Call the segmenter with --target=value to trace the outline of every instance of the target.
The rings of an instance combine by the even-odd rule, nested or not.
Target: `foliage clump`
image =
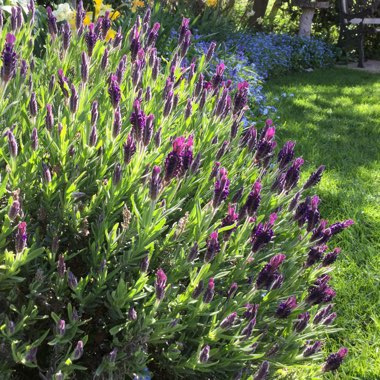
[[[27,18],[15,11],[1,25],[2,52],[0,117],[3,127],[0,150],[1,183],[0,282],[1,291],[0,364],[2,376],[53,379],[87,378],[122,379],[149,372],[157,378],[263,378],[304,365],[315,374],[338,369],[347,351],[343,348],[322,364],[321,348],[326,332],[334,331],[333,290],[329,285],[329,274],[340,250],[327,248],[330,240],[353,222],[328,223],[319,216],[317,195],[309,196],[310,189],[320,181],[324,166],[319,167],[304,184],[299,183],[303,158],[295,158],[295,142],[288,142],[276,154],[275,127],[271,120],[243,129],[241,120],[247,108],[249,83],[241,81],[236,88],[225,77],[225,65],[220,62],[211,76],[203,74],[213,50],[187,66],[182,65],[191,41],[188,19],[182,22],[177,48],[168,62],[163,62],[154,46],[161,25],[150,22],[150,10],[125,34],[119,31],[112,39],[105,38],[111,25],[109,12],[84,28],[82,2],[78,4],[75,30],[67,24],[59,26],[51,9],[47,9],[48,32],[45,55],[41,60],[33,56],[34,28],[34,5],[31,1]]]

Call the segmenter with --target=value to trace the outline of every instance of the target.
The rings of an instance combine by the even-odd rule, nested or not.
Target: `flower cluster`
[[[5,126],[0,139],[0,225],[1,294],[0,327],[0,363],[3,377],[64,379],[129,378],[149,375],[159,378],[265,379],[281,368],[291,372],[308,367],[313,377],[338,369],[347,353],[345,348],[323,360],[320,350],[327,333],[335,330],[336,315],[331,304],[336,292],[330,287],[331,272],[341,250],[332,246],[333,237],[354,223],[350,220],[331,224],[320,217],[318,196],[310,193],[321,178],[324,167],[319,168],[302,184],[302,158],[295,155],[295,143],[290,141],[277,153],[275,123],[271,120],[251,120],[248,125],[252,83],[247,80],[231,81],[227,61],[212,65],[215,43],[199,59],[187,60],[192,38],[189,19],[182,20],[174,53],[165,61],[155,46],[161,25],[151,22],[151,11],[137,18],[131,30],[109,36],[111,13],[86,25],[82,2],[78,2],[74,27],[60,21],[52,9],[46,8],[46,50],[38,60],[33,54],[37,29],[32,11],[25,17],[15,8],[1,25],[0,123]]]

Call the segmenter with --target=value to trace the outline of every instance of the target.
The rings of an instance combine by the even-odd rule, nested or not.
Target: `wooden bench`
[[[339,41],[341,46],[344,39],[349,39],[350,30],[350,26],[356,26],[356,32],[358,40],[358,46],[359,60],[358,67],[364,68],[365,55],[364,48],[365,35],[371,29],[375,32],[380,32],[380,15],[376,17],[375,13],[380,11],[380,0],[359,0],[355,1],[351,0],[340,0],[340,24],[341,28]]]

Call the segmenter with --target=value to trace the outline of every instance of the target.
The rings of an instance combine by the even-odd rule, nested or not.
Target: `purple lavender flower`
[[[166,275],[162,269],[159,269],[156,274],[156,280],[155,284],[156,296],[157,300],[161,301],[164,298],[166,285],[167,280],[167,276]]]
[[[265,133],[264,136],[260,137],[260,138],[257,144],[257,148],[255,156],[255,160],[258,162],[261,162],[269,156],[273,155],[273,151],[276,146],[276,142],[274,141],[275,131],[275,127],[269,127],[265,129]]]
[[[145,128],[146,124],[146,116],[144,112],[143,112],[141,108],[140,102],[137,98],[134,102],[133,107],[133,111],[130,118],[130,121],[132,125],[132,132],[135,140],[138,142],[142,141],[143,136],[143,132]]]
[[[7,133],[8,141],[8,145],[9,153],[12,158],[16,158],[18,154],[18,145],[15,137],[12,131],[10,129]]]
[[[341,232],[345,229],[349,227],[354,224],[354,221],[350,219],[343,222],[333,223],[335,224],[330,225],[331,234],[332,236],[337,234]]]
[[[12,78],[15,72],[16,67],[17,57],[16,53],[14,50],[14,46],[16,39],[13,34],[8,33],[6,36],[6,41],[1,55],[3,63],[1,70],[1,76],[2,80],[6,83]]]
[[[311,199],[310,197],[306,197],[305,201],[298,204],[298,205],[294,214],[294,220],[298,222],[299,227],[302,227],[307,220],[308,212],[311,206]]]
[[[147,255],[141,260],[140,267],[140,271],[143,273],[147,273],[148,269],[149,269],[149,265],[150,261],[149,260],[149,256]]]
[[[199,359],[199,360],[201,363],[205,363],[208,362],[209,358],[210,351],[210,347],[209,345],[205,345],[200,352]]]
[[[55,75],[53,74],[50,79],[48,88],[50,93],[52,93],[54,91],[55,81]]]
[[[328,326],[332,324],[333,324],[333,323],[337,316],[337,313],[334,312],[330,314],[322,321],[322,324]]]
[[[325,165],[321,165],[316,171],[311,174],[309,178],[305,183],[303,186],[303,189],[307,189],[318,184],[320,181],[323,173],[325,169]]]
[[[148,35],[147,40],[145,46],[145,48],[151,47],[155,45],[160,27],[160,23],[156,22],[151,29]]]
[[[12,7],[11,10],[11,15],[10,19],[11,27],[12,32],[16,32],[17,30],[17,9],[14,7]]]
[[[89,64],[86,53],[84,52],[82,52],[81,57],[81,77],[82,83],[87,83],[87,82],[89,78]]]
[[[323,372],[327,372],[336,370],[339,368],[348,352],[348,349],[344,347],[341,347],[337,353],[330,354],[326,360],[326,361],[323,368]]]
[[[208,286],[204,294],[203,298],[203,302],[207,304],[211,302],[214,296],[215,291],[214,290],[215,287],[214,278],[210,278],[208,284]]]
[[[137,28],[133,28],[131,32],[132,36],[130,47],[131,57],[131,61],[134,62],[136,61],[137,56],[139,49],[140,51],[141,46],[139,34],[139,32]]]
[[[237,316],[237,314],[238,313],[234,312],[230,314],[224,319],[222,321],[220,324],[220,328],[224,329],[228,329],[231,328]]]
[[[290,167],[287,171],[285,175],[284,182],[284,188],[288,191],[292,189],[297,185],[300,175],[300,170],[301,166],[305,163],[302,157],[298,157],[300,158],[295,159]]]
[[[198,284],[193,291],[192,296],[190,296],[194,299],[197,299],[203,291],[204,287],[204,284],[202,280],[198,283]]]
[[[20,74],[21,78],[25,79],[26,78],[28,69],[28,65],[26,61],[25,60],[21,60],[20,69]]]
[[[304,312],[306,313],[299,314],[295,323],[294,324],[294,331],[299,332],[301,332],[306,328],[310,318],[310,316],[309,312]]]
[[[235,224],[238,219],[238,215],[236,212],[236,206],[234,205],[229,205],[228,208],[228,212],[226,216],[222,219],[221,226],[222,228],[227,226],[231,226]],[[223,237],[224,241],[228,241],[230,238],[232,234],[236,229],[236,227],[235,227],[231,229],[223,232]]]
[[[74,115],[78,110],[79,98],[78,93],[74,85],[72,84],[70,88],[71,92],[70,99],[70,110]]]
[[[272,240],[274,233],[272,228],[273,226],[274,221],[276,220],[277,216],[276,214],[271,214],[270,219],[269,221],[264,224],[260,223],[254,227],[252,234],[252,252],[256,252],[258,251]]]
[[[71,30],[70,26],[68,22],[65,22],[65,23],[63,26],[62,32],[63,50],[66,52],[68,49],[70,45],[71,35]]]
[[[322,309],[314,316],[313,323],[316,324],[320,323],[331,311],[333,306],[334,305],[330,304],[328,305]]]
[[[239,220],[244,220],[247,216],[252,218],[255,214],[260,204],[261,200],[261,195],[260,195],[262,187],[261,182],[257,180],[254,184],[252,190],[249,194],[245,203],[241,209],[239,213]]]
[[[7,324],[7,329],[9,334],[14,334],[15,330],[15,323],[13,321],[9,321]]]
[[[246,310],[243,315],[247,320],[251,320],[256,318],[259,306],[258,304],[246,304],[245,306]]]
[[[54,117],[52,109],[52,105],[47,103],[46,108],[45,125],[48,130],[51,132],[54,126]]]
[[[68,271],[68,285],[71,289],[75,290],[78,285],[78,282],[76,276],[70,271]]]
[[[96,145],[97,141],[98,138],[96,125],[93,125],[90,132],[89,141],[89,146],[94,147]]]
[[[63,71],[64,70],[60,69],[58,71],[58,81],[61,89],[65,98],[69,98],[69,87],[67,78],[63,75]]]
[[[236,294],[238,289],[238,285],[235,281],[234,283],[232,283],[227,293],[227,297],[228,299],[232,299]]]
[[[191,43],[191,38],[192,34],[190,30],[189,30],[187,31],[186,32],[183,41],[181,42],[180,49],[180,54],[183,59],[186,55]]]
[[[306,297],[306,302],[311,305],[330,302],[334,298],[336,294],[334,290],[328,286],[328,282],[330,278],[328,275],[323,275],[316,280],[313,286],[309,287],[309,294],[307,298]]]
[[[270,260],[259,273],[256,282],[256,286],[258,289],[265,288],[269,290],[273,283],[280,275],[278,269],[281,264],[285,260],[286,256],[282,254],[279,254],[273,257]]]
[[[204,87],[204,77],[202,73],[200,73],[194,91],[194,97],[198,97],[201,94]]]
[[[60,278],[63,278],[65,274],[66,270],[66,265],[64,259],[64,257],[61,253],[58,258],[57,267],[57,272]]]
[[[138,318],[136,310],[131,306],[129,309],[128,314],[128,319],[132,321],[134,321]]]
[[[198,257],[199,253],[199,247],[197,242],[196,241],[190,250],[189,253],[187,257],[187,261],[190,262],[192,262]],[[203,291],[203,288],[202,289]]]
[[[309,232],[313,230],[319,223],[320,219],[320,214],[318,210],[318,206],[320,201],[319,197],[315,195],[315,196],[312,197],[310,207],[307,212],[307,231]]]
[[[286,301],[282,302],[281,302],[276,311],[276,315],[280,318],[286,318],[291,314],[292,310],[294,310],[297,306],[296,296],[290,296]]]
[[[122,126],[122,119],[120,109],[120,107],[117,107],[114,111],[114,112],[113,126],[112,135],[115,140],[119,134],[120,134]]]
[[[92,57],[93,51],[96,44],[98,38],[97,34],[94,30],[94,25],[95,24],[91,23],[88,28],[88,31],[85,36],[85,40],[87,45],[88,56],[91,57]]]
[[[27,234],[26,229],[27,225],[26,222],[20,222],[18,225],[15,240],[15,249],[16,253],[22,253],[25,248],[26,248],[27,240]]]
[[[243,336],[247,339],[252,335],[253,329],[255,327],[256,323],[256,318],[254,318],[250,320],[247,325],[241,332]]]
[[[54,15],[50,6],[49,6],[46,8],[47,12],[48,26],[48,30],[53,40],[55,39],[58,33],[58,30],[56,18]]]
[[[322,344],[320,341],[316,341],[311,345],[307,346],[303,353],[304,358],[305,357],[309,357],[320,351]]]
[[[216,66],[216,72],[212,79],[212,87],[215,91],[217,89],[222,82],[223,80],[223,75],[225,70],[225,66],[223,62],[222,62]]]
[[[72,355],[72,359],[75,360],[79,360],[83,355],[83,349],[84,345],[82,341],[80,339],[77,343],[77,344]]]
[[[103,56],[102,54],[101,64],[101,68],[104,72],[105,71],[108,65],[108,63],[109,51],[107,47],[104,51]]]
[[[154,144],[156,148],[160,147],[161,143],[161,134],[162,128],[160,127],[157,131],[154,136]]]
[[[183,18],[182,21],[179,32],[178,44],[180,45],[185,37],[186,32],[190,30],[189,29],[190,19],[186,18]]]
[[[102,38],[105,39],[107,35],[107,34],[111,27],[110,12],[108,9],[105,13],[104,17],[102,18],[101,25]]]
[[[292,141],[287,141],[279,152],[278,157],[279,168],[282,170],[283,169],[293,160],[294,156],[294,150],[296,143]]]
[[[20,207],[20,203],[18,200],[14,200],[8,212],[8,216],[11,221],[14,221],[19,214],[21,209]]]
[[[164,117],[168,117],[170,114],[173,108],[174,104],[174,95],[173,91],[169,91],[169,92],[166,99],[164,106],[163,115]]]
[[[86,14],[86,13],[83,6],[83,1],[81,0],[79,0],[77,5],[76,14],[76,28],[78,31],[82,29],[83,28],[83,24]]]
[[[160,190],[161,190],[162,182],[160,175],[161,170],[159,166],[154,166],[152,173],[150,184],[150,197],[153,201],[157,200]]]
[[[262,363],[255,374],[253,380],[265,380],[268,378],[269,372],[269,368],[270,366],[268,361],[263,361]]]
[[[327,247],[326,245],[316,245],[318,246],[311,247],[308,253],[308,257],[306,263],[305,262],[305,267],[309,267],[320,261],[323,256],[323,253],[326,251]]]
[[[124,156],[124,162],[127,166],[131,160],[136,151],[136,146],[134,141],[131,135],[128,135],[126,141],[123,146]]]
[[[111,103],[114,109],[116,109],[119,105],[121,98],[121,93],[118,81],[116,76],[115,75],[111,75],[109,82],[108,92],[110,97]]]
[[[220,245],[218,239],[218,233],[219,232],[215,231],[210,234],[209,240],[208,238],[207,243],[207,251],[206,251],[204,259],[205,263],[207,263],[211,262],[220,251]]]
[[[248,82],[244,81],[245,82],[238,83],[238,90],[235,96],[234,101],[234,109],[233,113],[236,114],[238,113],[247,105],[248,101],[248,90],[249,86]]]
[[[120,163],[117,163],[114,169],[113,178],[113,185],[117,186],[121,182],[122,176],[122,169]]]
[[[120,60],[116,71],[116,75],[118,83],[121,84],[126,70],[127,55],[123,55],[122,59]]]
[[[95,126],[97,123],[99,114],[98,109],[98,103],[96,100],[92,103],[91,108],[91,125]]]
[[[19,6],[17,6],[16,9],[16,15],[17,29],[20,30],[22,26],[24,19],[23,21],[22,8]]]
[[[153,114],[151,114],[146,117],[146,123],[143,130],[142,143],[143,141],[144,146],[148,146],[153,136],[153,124],[155,117]]]
[[[237,191],[232,198],[232,203],[238,203],[242,197],[244,192],[244,187],[240,187]]]
[[[206,62],[209,62],[212,58],[214,54],[216,46],[216,42],[212,41],[209,46],[208,49],[207,53],[206,54]]]
[[[166,158],[165,163],[165,182],[168,182],[180,174],[182,169],[182,153],[184,148],[185,142],[185,137],[179,137],[174,140],[173,145],[173,149]]]
[[[58,321],[57,328],[58,334],[62,336],[65,334],[66,330],[66,324],[65,320],[62,319]]]
[[[36,347],[29,349],[25,356],[25,360],[28,362],[36,362],[37,358],[36,357],[38,349],[39,348]]]
[[[192,112],[192,101],[190,97],[187,101],[187,102],[184,115],[184,119],[186,120],[191,116]]]
[[[323,259],[322,264],[322,266],[328,266],[333,264],[336,260],[341,251],[341,249],[340,248],[336,248],[331,252],[327,253]]]
[[[218,175],[215,183],[214,188],[213,206],[214,208],[218,208],[221,204],[224,200],[225,201],[229,193],[230,180],[229,180],[227,175],[227,171],[225,168],[221,168]]]
[[[49,183],[50,183],[52,179],[51,174],[51,172],[49,166],[44,163],[42,163],[43,175],[42,175],[44,182]]]

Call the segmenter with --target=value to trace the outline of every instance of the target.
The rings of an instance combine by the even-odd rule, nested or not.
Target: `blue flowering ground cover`
[[[229,69],[225,75],[235,84],[246,80],[250,85],[249,94],[251,113],[255,113],[255,117],[260,116],[276,118],[276,107],[274,103],[269,105],[263,90],[263,85],[265,81],[274,77],[283,75],[289,72],[311,70],[330,67],[334,64],[336,55],[332,46],[321,40],[314,38],[307,38],[285,34],[247,33],[235,33],[229,36],[227,40],[218,42],[216,52],[210,69],[215,70],[216,65],[223,61]],[[194,41],[193,48],[193,55],[200,55],[207,52],[213,36],[203,36],[194,31],[193,36]],[[178,32],[173,30],[170,39],[175,44],[178,38]],[[291,96],[293,94],[282,94],[282,97]],[[170,42],[165,45],[171,46]]]

